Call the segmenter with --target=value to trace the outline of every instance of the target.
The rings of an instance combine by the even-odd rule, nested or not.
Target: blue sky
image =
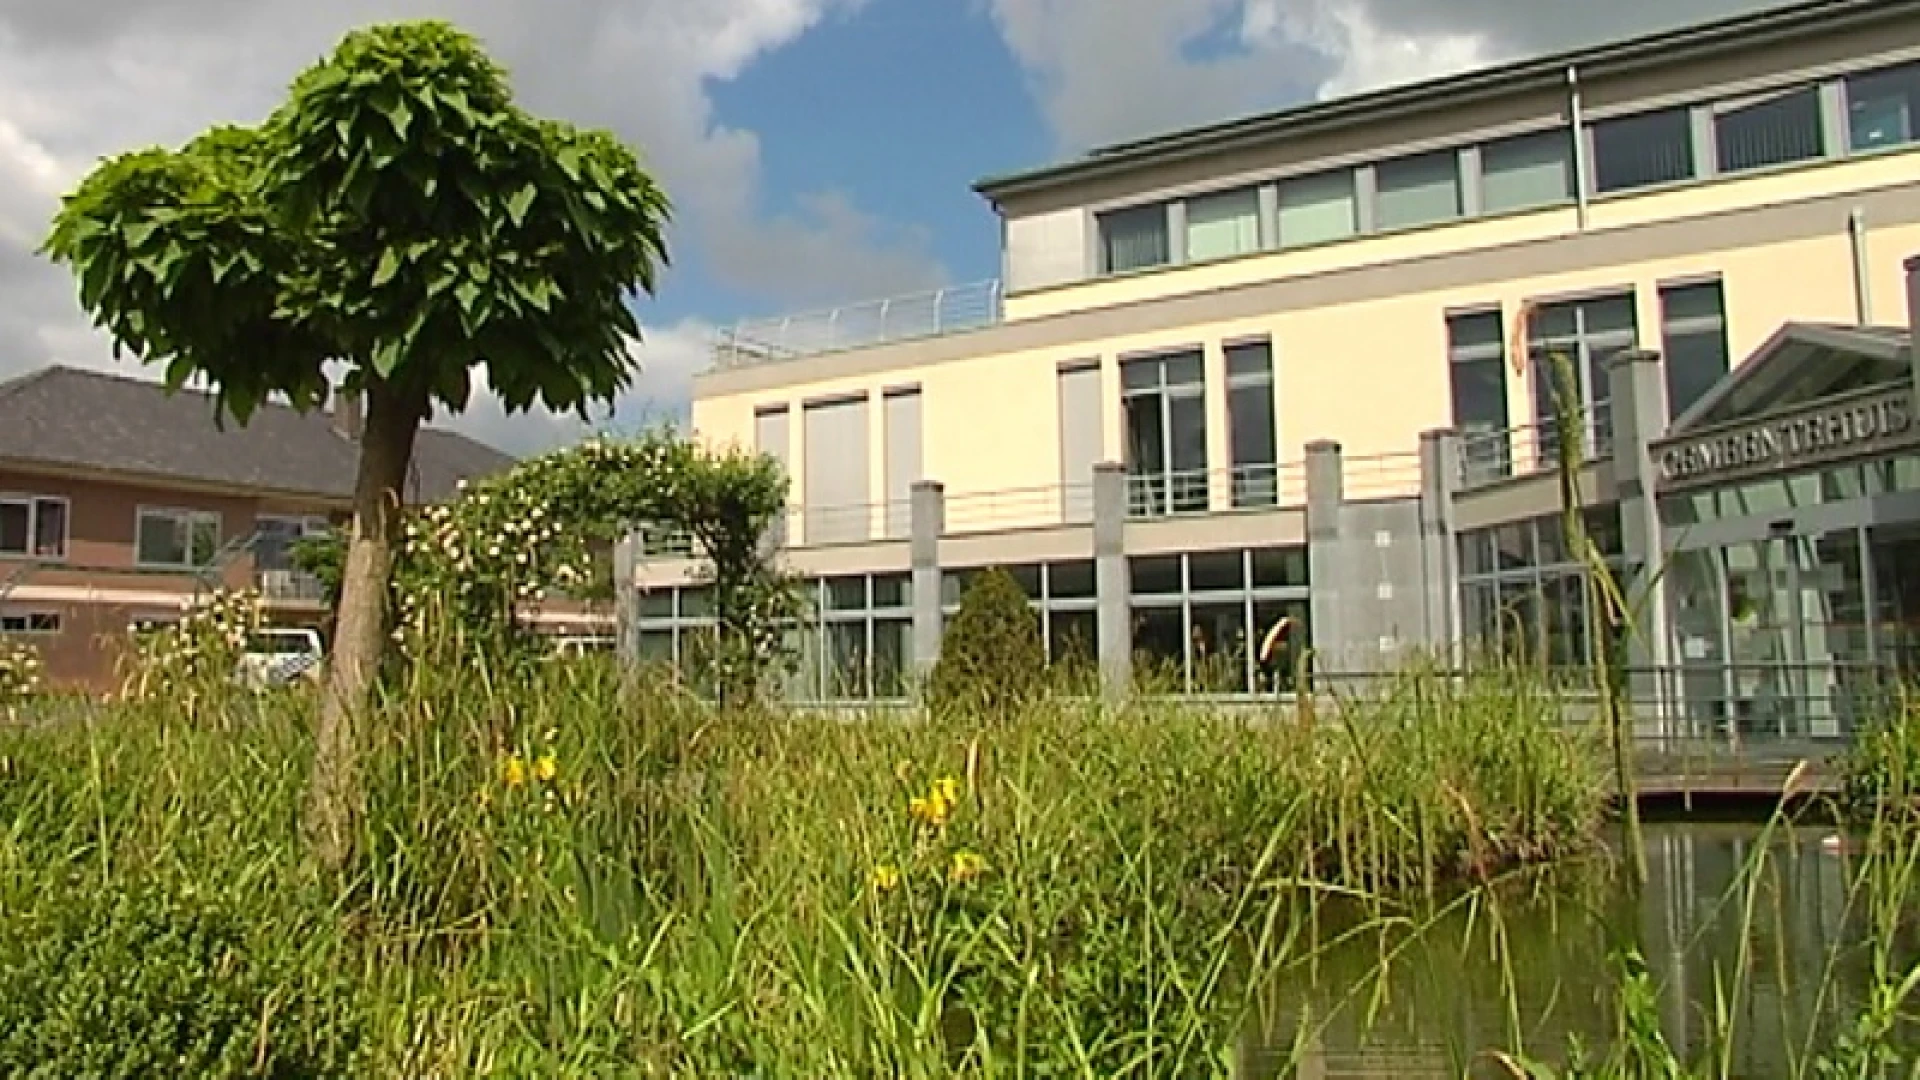
[[[671,239],[675,258],[658,297],[643,304],[642,375],[619,409],[619,426],[685,414],[693,375],[707,365],[713,330],[737,318],[799,312],[996,275],[998,224],[969,185],[983,176],[1042,164],[1108,142],[1765,6],[1778,0],[1180,0],[555,0],[82,0],[0,0],[0,379],[54,362],[126,370],[76,307],[72,280],[34,253],[57,201],[101,156],[144,145],[177,145],[213,123],[256,123],[282,96],[289,80],[357,25],[418,17],[449,18],[475,33],[508,66],[529,109],[610,130],[640,149],[678,206]],[[560,417],[506,417],[489,394],[450,422],[507,449],[524,453],[580,437],[582,426]]]

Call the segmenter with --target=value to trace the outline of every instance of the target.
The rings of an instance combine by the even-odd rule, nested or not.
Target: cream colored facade
[[[756,448],[756,414],[786,407],[785,446],[757,446],[786,460],[795,506],[809,506],[804,407],[825,399],[868,398],[866,472],[874,539],[887,535],[885,503],[902,485],[888,474],[886,392],[918,389],[918,476],[945,485],[949,534],[1059,525],[1064,511],[1058,492],[1081,479],[1063,474],[1058,375],[1061,366],[1097,361],[1101,377],[1100,446],[1104,460],[1125,461],[1120,365],[1127,358],[1195,347],[1204,351],[1207,454],[1213,509],[1228,509],[1229,430],[1224,346],[1253,337],[1271,342],[1282,507],[1303,502],[1302,446],[1330,439],[1345,449],[1349,494],[1411,494],[1420,483],[1415,453],[1420,432],[1452,425],[1448,314],[1494,308],[1511,340],[1529,304],[1631,289],[1640,347],[1661,349],[1661,287],[1711,279],[1721,283],[1727,355],[1745,358],[1784,322],[1905,322],[1901,258],[1920,251],[1920,140],[1855,152],[1846,138],[1848,75],[1920,60],[1920,6],[1884,2],[1867,24],[1830,31],[1805,27],[1709,58],[1598,60],[1566,79],[1507,90],[1478,88],[1409,115],[1354,116],[1238,146],[1198,149],[998,198],[1005,223],[1007,288],[1001,320],[981,329],[709,371],[696,380],[692,425],[708,443]],[[1604,195],[1581,194],[1558,206],[1458,219],[1296,248],[1277,247],[1210,261],[1097,275],[1098,216],[1102,211],[1439,151],[1457,151],[1465,171],[1482,145],[1522,134],[1569,128],[1577,106],[1583,136],[1573,156],[1593,192],[1592,129],[1613,118],[1681,105],[1709,118],[1727,105],[1805,86],[1819,86],[1828,146],[1815,160]],[[1523,364],[1505,366],[1509,425],[1534,423],[1532,372]],[[1272,244],[1271,208],[1263,205],[1262,244]],[[809,547],[805,524],[796,520],[790,543]]]

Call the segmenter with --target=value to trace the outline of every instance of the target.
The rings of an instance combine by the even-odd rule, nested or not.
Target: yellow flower
[[[985,859],[977,853],[962,850],[955,853],[952,857],[949,869],[949,881],[956,883],[964,883],[974,880],[986,872],[988,868]]]
[[[961,789],[959,781],[949,776],[939,779],[933,786],[933,795],[939,799],[950,805],[957,805]]]
[[[527,779],[527,767],[523,759],[517,754],[512,754],[507,756],[503,763],[502,772],[503,781],[509,788],[517,788],[523,786]]]
[[[901,876],[898,869],[888,864],[882,864],[873,868],[869,875],[869,884],[875,891],[883,894],[891,891],[899,885]]]
[[[557,762],[554,754],[548,753],[539,757],[534,764],[534,774],[537,779],[543,782],[552,782],[557,775]]]

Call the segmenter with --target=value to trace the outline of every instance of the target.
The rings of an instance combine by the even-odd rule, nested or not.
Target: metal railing
[[[1408,451],[1359,456],[1342,457],[1343,498],[1349,500],[1385,499],[1410,497],[1419,494],[1422,482],[1420,454]]]
[[[1459,447],[1459,484],[1464,489],[1487,486],[1505,480],[1550,472],[1558,466],[1559,436],[1557,425],[1550,422],[1466,434],[1461,437]],[[1613,428],[1609,402],[1599,402],[1582,413],[1583,461],[1590,463],[1611,457]]]
[[[322,603],[325,599],[325,588],[320,579],[311,573],[289,569],[263,569],[255,572],[255,586],[260,592],[262,598],[268,602],[295,603]]]
[[[791,315],[745,320],[719,332],[714,347],[715,366],[722,370],[892,342],[940,336],[991,326],[1003,319],[1003,290],[999,280],[989,280]]]

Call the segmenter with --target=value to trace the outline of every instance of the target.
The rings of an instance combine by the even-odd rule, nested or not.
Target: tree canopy
[[[297,78],[286,102],[257,127],[217,127],[178,150],[144,149],[106,160],[64,201],[45,249],[78,275],[82,305],[121,348],[164,368],[174,388],[198,373],[214,387],[221,411],[242,422],[273,393],[305,409],[325,400],[329,360],[347,364],[343,388],[356,391],[371,379],[414,385],[452,411],[467,406],[475,366],[511,410],[540,405],[575,412],[625,389],[635,368],[629,345],[639,332],[629,302],[635,290],[651,290],[667,256],[663,235],[669,202],[632,153],[609,135],[527,115],[515,105],[504,73],[468,35],[442,22],[379,26],[349,34],[330,58]]]

